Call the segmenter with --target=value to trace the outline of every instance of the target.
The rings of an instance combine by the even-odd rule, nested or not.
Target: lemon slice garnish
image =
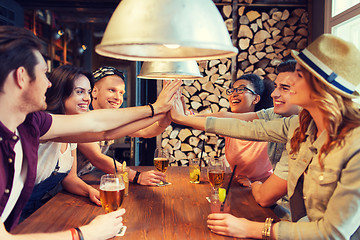
[[[125,172],[126,168],[126,163],[127,162],[123,161],[122,166],[122,172]]]
[[[220,202],[224,202],[226,195],[226,189],[224,188],[219,188],[219,192],[218,190],[219,194],[219,200]]]

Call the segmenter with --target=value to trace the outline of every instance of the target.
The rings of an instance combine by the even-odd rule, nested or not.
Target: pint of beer
[[[117,210],[121,205],[123,201],[125,192],[125,185],[123,180],[121,176],[117,176],[113,174],[106,174],[101,177],[100,184],[100,198],[102,206],[104,209],[106,213],[108,213]]]
[[[155,149],[154,158],[154,165],[157,170],[161,172],[165,173],[168,168],[169,164],[169,158],[170,160],[169,152],[167,149],[157,148]],[[165,186],[172,183],[165,182],[159,181],[161,182],[156,185],[158,186]]]

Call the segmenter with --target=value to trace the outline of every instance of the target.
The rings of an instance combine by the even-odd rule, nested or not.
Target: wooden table
[[[156,239],[192,239],[235,239],[212,233],[207,227],[206,220],[210,210],[209,204],[206,198],[211,193],[211,187],[207,181],[206,170],[202,171],[200,184],[193,184],[189,182],[188,167],[169,167],[167,174],[167,180],[173,184],[163,187],[152,187],[130,184],[129,196],[125,198],[122,206],[127,210],[124,216],[124,225],[128,226],[124,237],[116,237],[116,239],[147,239],[151,240]],[[50,232],[64,230],[88,223],[97,215],[105,213],[102,208],[91,203],[88,198],[74,195],[65,192],[61,192],[14,229],[11,233]],[[238,217],[244,217],[251,220],[260,221],[265,221],[267,216],[279,220],[270,208],[263,208],[258,205],[253,198],[250,189],[234,184],[231,188],[232,195],[231,204],[231,213]],[[99,179],[103,172],[97,171],[82,177],[87,183],[97,188],[99,187]],[[132,169],[143,171],[154,169],[154,167],[132,167]]]

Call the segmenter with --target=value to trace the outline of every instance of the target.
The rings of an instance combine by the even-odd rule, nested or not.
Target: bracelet
[[[83,234],[82,234],[81,230],[77,227],[74,229],[76,230],[78,234],[79,240],[84,240]]]
[[[150,103],[148,103],[149,106],[152,112],[151,118],[152,117],[154,116],[154,108],[152,104]]]
[[[140,177],[141,172],[136,171],[135,177],[133,179],[133,183],[138,184],[139,184],[138,181],[139,175]]]
[[[72,240],[79,240],[79,234],[78,236],[77,232],[75,228],[71,228],[70,231],[72,236]]]
[[[195,115],[195,114],[192,110],[186,109],[186,115]]]
[[[266,218],[262,232],[262,239],[266,240],[270,240],[271,234],[271,227],[273,220],[272,218]]]

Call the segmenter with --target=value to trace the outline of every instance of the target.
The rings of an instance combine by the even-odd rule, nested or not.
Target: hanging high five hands
[[[173,106],[170,112],[171,116],[171,117],[174,122],[181,121],[182,118],[186,116],[185,112],[185,108],[186,108],[184,103],[182,99],[183,98],[180,92],[181,91],[178,91],[175,96],[175,100],[174,101]]]
[[[197,129],[201,130],[205,130],[205,125],[206,117],[199,116],[193,115],[187,115],[187,110],[184,103],[183,96],[178,92],[174,101],[172,109],[170,111],[171,117],[174,122],[180,124],[188,126]]]
[[[177,93],[183,81],[179,80],[175,80],[173,81],[164,81],[164,83],[163,88],[158,97],[156,101],[153,105],[154,109],[154,114],[164,113],[169,111],[171,109],[176,98]]]

